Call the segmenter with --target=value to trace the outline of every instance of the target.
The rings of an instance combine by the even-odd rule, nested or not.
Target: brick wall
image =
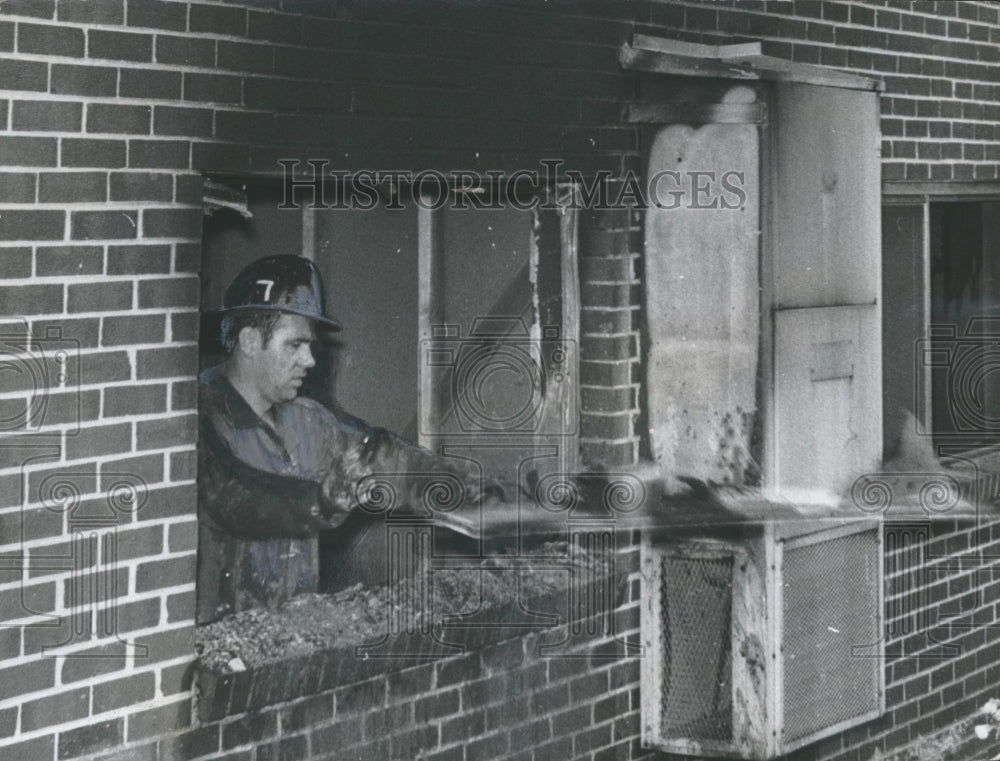
[[[836,1],[551,3],[522,7],[494,4],[301,2],[250,4],[164,0],[5,0],[0,6],[0,298],[5,350],[21,372],[5,372],[0,414],[0,758],[68,759],[127,743],[145,747],[163,733],[189,726],[195,529],[193,445],[202,174],[275,174],[277,158],[327,158],[336,169],[532,169],[551,156],[585,175],[639,168],[638,134],[621,122],[622,105],[634,96],[635,80],[617,67],[617,49],[634,31],[709,43],[761,38],[768,54],[875,74],[883,78],[883,175],[885,179],[996,180],[998,160],[997,8],[989,3],[869,3]],[[639,444],[641,218],[585,213],[581,221],[583,408],[584,459],[619,466],[635,459]],[[924,667],[908,657],[893,665],[893,727],[911,737],[988,694],[994,650],[973,631],[961,658]],[[977,622],[995,623],[990,571],[982,567],[968,582],[980,601]],[[30,390],[59,374],[63,348],[69,377],[41,410]],[[825,748],[824,755],[852,758],[860,744],[882,741],[849,733]],[[943,539],[961,543],[968,532],[957,529]],[[26,355],[24,333],[41,338]]]

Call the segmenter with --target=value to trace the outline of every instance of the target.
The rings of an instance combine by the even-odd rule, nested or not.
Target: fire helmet
[[[319,327],[335,331],[341,330],[342,326],[338,321],[325,315],[322,281],[317,267],[311,260],[295,255],[276,255],[259,259],[251,263],[236,276],[225,293],[223,305],[219,312],[223,314],[252,310],[276,311],[303,316],[315,322]]]

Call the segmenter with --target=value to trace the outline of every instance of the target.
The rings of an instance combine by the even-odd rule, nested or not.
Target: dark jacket
[[[274,407],[274,428],[260,419],[217,367],[202,374],[200,391],[199,498],[198,623],[206,623],[227,614],[254,607],[274,607],[297,593],[316,591],[319,577],[317,533],[336,528],[360,506],[376,517],[380,507],[395,510],[421,506],[426,501],[428,487],[445,480],[458,487],[464,502],[477,500],[481,491],[479,470],[449,462],[385,430],[371,427],[352,417],[336,413],[313,400],[301,397]],[[371,486],[388,485],[392,495],[386,503],[386,491]]]

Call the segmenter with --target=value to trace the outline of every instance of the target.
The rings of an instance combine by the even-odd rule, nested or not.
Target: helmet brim
[[[249,304],[215,309],[209,313],[223,316],[232,313],[250,311],[271,311],[299,315],[309,320],[322,329],[334,332],[342,331],[342,324],[337,320],[321,315],[292,308],[268,305]]]

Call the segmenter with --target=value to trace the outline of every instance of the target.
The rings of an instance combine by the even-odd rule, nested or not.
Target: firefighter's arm
[[[387,430],[379,428],[366,428],[355,431],[341,431],[337,441],[331,444],[338,449],[329,459],[331,467],[322,483],[322,498],[330,510],[346,512],[356,507],[370,496],[365,487],[378,478],[391,485],[394,503],[399,507],[416,506],[423,500],[426,490],[440,484],[452,489],[466,506],[477,505],[481,499],[493,496],[503,499],[503,491],[496,482],[482,477],[478,469],[469,463],[441,457]]]

